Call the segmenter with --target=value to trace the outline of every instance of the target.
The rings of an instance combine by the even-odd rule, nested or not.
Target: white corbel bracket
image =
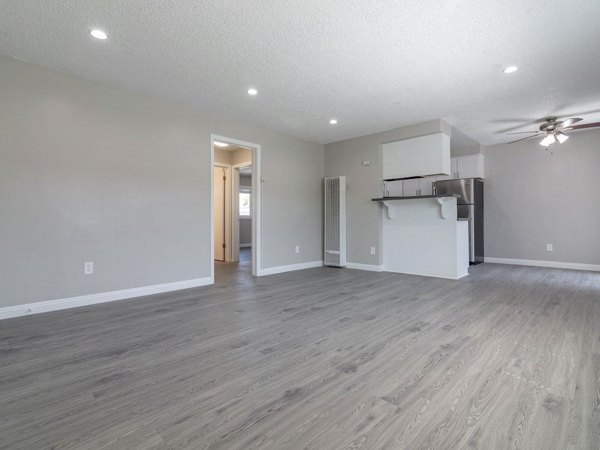
[[[382,205],[386,207],[386,211],[388,219],[393,220],[394,220],[396,216],[394,212],[392,212],[392,206],[389,201],[384,201],[383,200]]]
[[[452,208],[449,208],[449,206],[452,206],[452,202],[454,199],[454,197],[440,197],[435,199],[437,200],[437,201],[440,206],[440,212],[441,218],[446,219],[448,219]]]

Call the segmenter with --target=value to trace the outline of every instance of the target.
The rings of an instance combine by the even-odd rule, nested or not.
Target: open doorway
[[[238,262],[241,268],[251,267],[252,261],[252,227],[253,223],[252,208],[253,199],[252,184],[252,159],[247,162],[233,166],[232,177],[234,197],[232,224],[232,260]]]
[[[212,261],[212,277],[214,281],[215,270],[251,274],[255,276],[260,275],[261,234],[260,229],[260,185],[259,180],[260,146],[258,145],[220,136],[211,135],[211,147],[213,165],[212,178]]]

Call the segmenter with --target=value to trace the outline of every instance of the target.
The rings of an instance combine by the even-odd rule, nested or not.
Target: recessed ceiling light
[[[214,145],[218,147],[228,147],[229,145],[229,144],[222,142],[218,141],[214,141]]]
[[[338,123],[337,119],[332,119],[328,122],[332,125],[336,125]]]
[[[105,32],[99,29],[94,29],[90,31],[91,36],[92,36],[97,39],[102,40],[106,40],[108,36],[107,35]]]
[[[518,67],[513,65],[514,66],[509,66],[505,68],[503,72],[506,74],[508,74],[516,72],[518,69]]]
[[[249,88],[251,89],[248,89],[247,93],[252,96],[253,96],[257,95],[258,91],[254,88]]]

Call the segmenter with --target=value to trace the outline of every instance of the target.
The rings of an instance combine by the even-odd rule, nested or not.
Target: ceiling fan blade
[[[582,120],[584,120],[580,118],[570,118],[560,123],[560,127],[562,128],[569,127],[578,122]]]
[[[506,144],[512,144],[521,141],[537,137],[542,134],[544,133],[537,133],[537,134],[530,136],[525,137],[514,141],[509,142]]]
[[[600,122],[596,122],[594,123],[584,124],[572,126],[569,127],[562,130],[573,130],[584,129],[589,128],[600,127]]]
[[[539,133],[539,131],[525,131],[523,132],[516,132],[506,133],[507,135],[524,134]]]

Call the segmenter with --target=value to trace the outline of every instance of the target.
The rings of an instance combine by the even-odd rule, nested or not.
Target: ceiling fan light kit
[[[564,143],[569,137],[569,136],[561,132],[557,132],[555,136],[559,143]]]
[[[539,144],[543,146],[548,146],[556,142],[556,139],[553,134],[548,134]]]
[[[581,118],[572,118],[562,121],[555,118],[548,118],[546,122],[539,126],[539,131],[532,131],[509,133],[510,134],[530,134],[532,135],[507,143],[510,144],[536,137],[543,136],[543,139],[538,143],[542,146],[546,147],[557,142],[561,144],[565,142],[569,137],[564,131],[600,127],[600,122],[578,125],[573,125],[582,120]]]

